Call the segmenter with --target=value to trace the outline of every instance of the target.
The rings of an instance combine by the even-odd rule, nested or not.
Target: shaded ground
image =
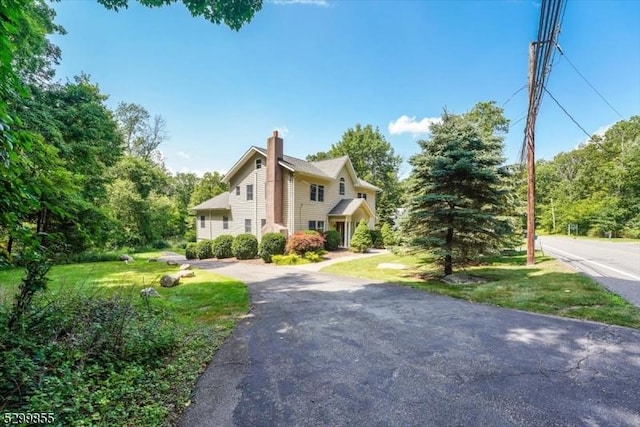
[[[253,309],[249,317],[240,323],[201,378],[181,423],[185,426],[216,425],[628,425],[640,425],[640,331],[552,317],[469,303],[405,288],[296,269],[207,261],[195,264],[244,281],[249,285]]]

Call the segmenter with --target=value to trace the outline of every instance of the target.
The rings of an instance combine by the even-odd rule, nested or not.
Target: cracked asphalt
[[[247,282],[250,290],[252,310],[222,347],[200,379],[180,424],[184,426],[457,426],[461,425],[512,426],[640,426],[640,330],[533,314],[466,302],[397,286],[289,268],[206,261],[197,265]]]

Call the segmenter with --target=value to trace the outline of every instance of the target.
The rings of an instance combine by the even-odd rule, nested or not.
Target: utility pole
[[[535,264],[535,149],[535,137],[534,132],[537,109],[535,108],[529,110],[530,117],[528,117],[526,130],[527,170],[528,172],[527,187],[527,265],[531,265]],[[529,77],[528,81],[529,97],[529,105],[532,105],[535,91],[534,83],[535,67],[535,52],[537,44],[533,41],[529,47]]]

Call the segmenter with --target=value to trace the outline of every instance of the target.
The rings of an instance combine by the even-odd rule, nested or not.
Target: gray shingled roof
[[[321,170],[326,174],[332,177],[336,177],[340,171],[344,166],[348,158],[349,157],[345,155],[337,158],[320,161],[311,162],[314,166]]]
[[[226,210],[230,209],[229,200],[229,192],[224,192],[190,209],[192,211],[207,210]]]
[[[327,174],[318,168],[312,163],[305,160],[286,155],[284,155],[283,160],[286,164],[290,165],[294,171],[303,173],[313,175],[324,178],[330,178]],[[255,150],[256,149],[265,156],[267,156],[267,150],[263,148],[254,146]]]
[[[331,210],[327,215],[351,215],[356,212],[365,201],[366,200],[358,198],[356,199],[343,199],[333,208]]]

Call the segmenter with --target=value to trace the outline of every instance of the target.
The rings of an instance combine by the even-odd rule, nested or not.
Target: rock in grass
[[[160,283],[162,287],[173,287],[178,285],[180,280],[180,277],[176,275],[163,275],[160,280]]]
[[[180,270],[191,270],[191,265],[189,264],[184,264],[180,265],[179,271]]]
[[[464,273],[455,273],[443,277],[441,280],[447,284],[456,285],[469,285],[482,284],[488,282],[488,280],[482,277],[472,275]]]
[[[179,271],[177,275],[178,277],[183,278],[195,277],[195,272],[191,270],[181,270],[183,271]]]
[[[160,297],[160,295],[153,287],[149,287],[141,290],[140,293],[141,297]]]
[[[159,260],[156,258],[150,258],[146,261],[151,262],[156,262]]]
[[[127,254],[122,254],[121,256],[120,254],[119,260],[123,261],[128,262],[134,261],[134,259],[130,256]]]

